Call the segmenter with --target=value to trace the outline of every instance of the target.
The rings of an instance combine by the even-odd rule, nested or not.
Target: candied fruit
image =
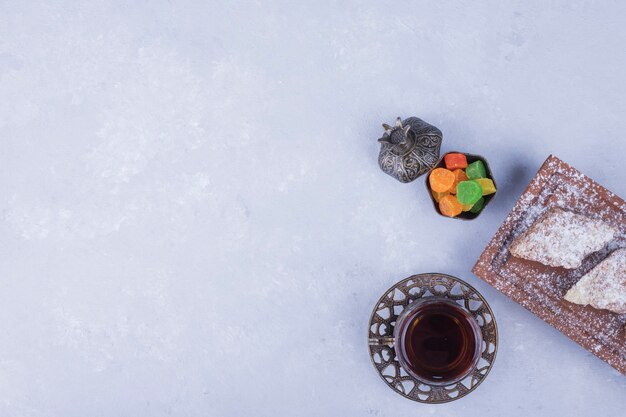
[[[444,168],[436,168],[432,170],[429,176],[429,180],[430,186],[433,191],[440,192],[444,192],[449,191],[453,184],[454,184],[455,176],[453,172]]]
[[[492,194],[496,192],[496,189],[492,179],[484,178],[479,178],[474,181],[478,182],[481,187],[483,196]]]
[[[482,189],[478,182],[472,180],[460,182],[457,186],[457,197],[460,203],[467,205],[472,205],[476,203],[482,196]]]
[[[445,165],[447,169],[451,170],[458,169],[463,169],[468,166],[467,159],[465,155],[461,153],[449,153],[444,156]]]
[[[466,169],[466,173],[469,179],[486,178],[487,174],[486,173],[486,168],[484,164],[480,159],[468,165]]]
[[[462,169],[457,169],[452,172],[455,176],[455,180],[450,190],[450,193],[455,194],[456,194],[456,188],[459,182],[465,181],[469,180],[465,173]]]
[[[440,212],[444,215],[450,217],[454,217],[459,215],[462,211],[462,206],[455,196],[451,195],[446,195],[440,200],[439,205]]]

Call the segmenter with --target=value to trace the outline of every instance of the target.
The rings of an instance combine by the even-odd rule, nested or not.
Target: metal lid
[[[382,137],[378,139],[381,145],[378,161],[381,168],[384,172],[402,182],[407,183],[430,171],[438,163],[442,138],[442,132],[436,127],[416,117],[410,117],[403,120],[398,116],[394,126],[383,124],[385,131]]]

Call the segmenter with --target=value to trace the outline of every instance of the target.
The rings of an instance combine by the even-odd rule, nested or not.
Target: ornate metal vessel
[[[411,182],[421,175],[429,171],[438,162],[442,137],[442,133],[439,129],[416,117],[410,117],[404,120],[398,117],[394,127],[383,124],[385,131],[383,136],[378,140],[381,144],[378,161],[382,170],[403,183]]]

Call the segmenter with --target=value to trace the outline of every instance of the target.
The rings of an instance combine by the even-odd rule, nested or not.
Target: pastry
[[[586,274],[565,294],[565,300],[576,304],[587,305],[600,309],[606,309],[621,314],[626,314],[626,247],[615,251]]]
[[[540,217],[530,228],[515,239],[509,249],[512,255],[516,257],[539,262],[545,265],[570,269],[578,268],[586,256],[603,248],[617,234],[617,229],[602,221],[594,219],[559,208],[553,208]]]

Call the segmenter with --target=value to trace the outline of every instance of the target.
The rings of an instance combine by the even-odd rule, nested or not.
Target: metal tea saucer
[[[477,388],[488,375],[495,360],[498,344],[498,334],[496,321],[492,310],[482,295],[475,289],[464,281],[449,275],[437,273],[425,273],[411,276],[399,282],[387,290],[377,303],[370,318],[368,339],[370,358],[378,374],[392,390],[409,399],[423,403],[443,403],[453,401],[465,396]],[[424,297],[444,297],[455,301],[476,319],[482,332],[483,341],[480,360],[475,370],[468,376],[459,382],[445,386],[435,386],[421,381],[411,376],[399,364],[392,341],[396,319],[409,304]]]

